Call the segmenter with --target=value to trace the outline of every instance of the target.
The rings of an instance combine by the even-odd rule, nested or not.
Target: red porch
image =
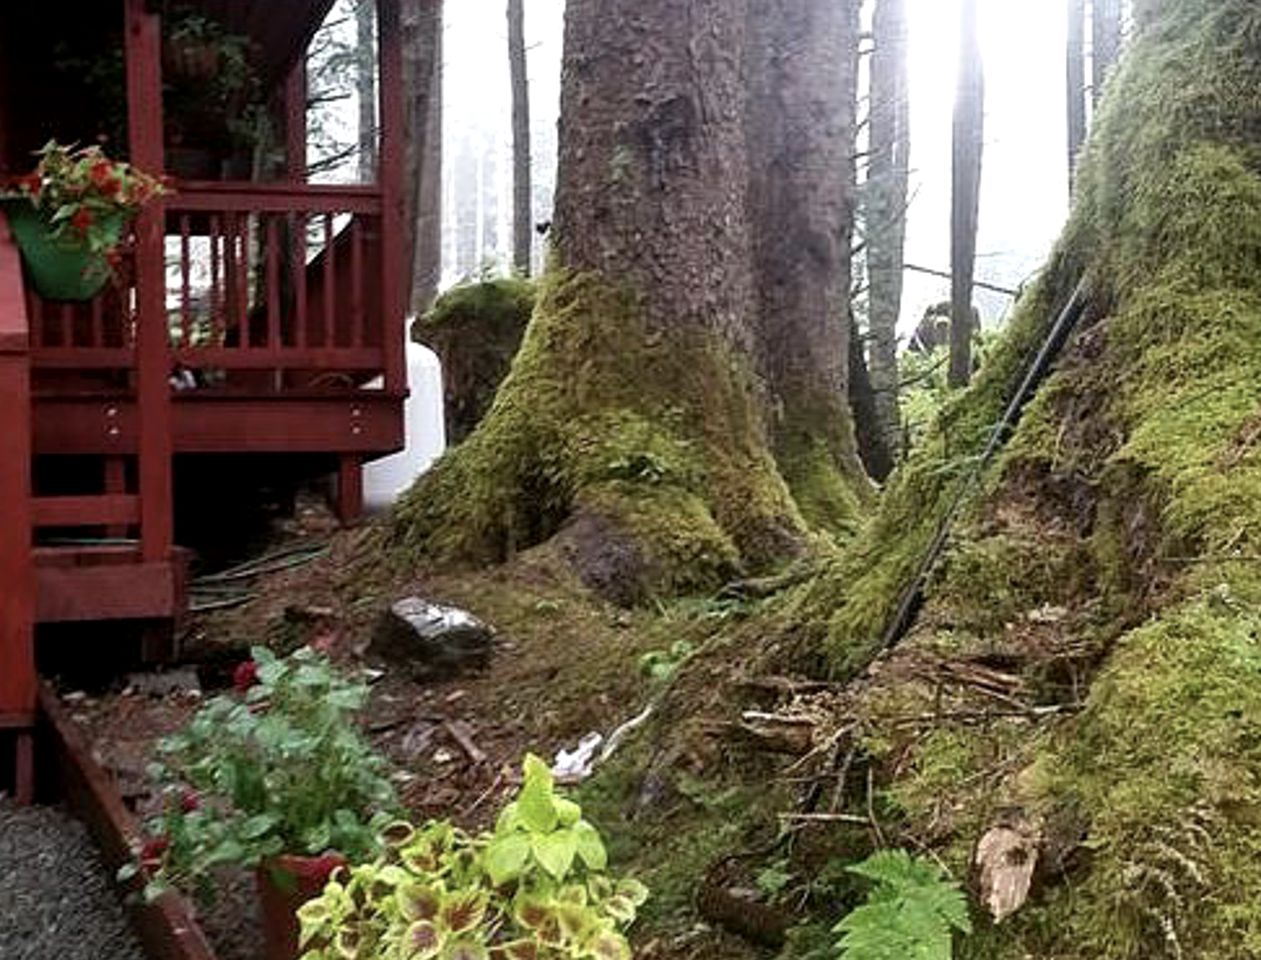
[[[114,282],[88,303],[43,301],[24,279],[20,257],[0,212],[0,729],[15,730],[18,793],[29,791],[30,735],[36,704],[34,624],[115,619],[170,621],[183,611],[186,559],[173,534],[172,460],[177,455],[256,454],[304,456],[338,470],[340,513],[347,518],[358,510],[360,466],[402,447],[405,318],[401,59],[397,0],[378,0],[378,174],[376,184],[331,187],[307,182],[306,48],[333,0],[202,0],[182,5],[246,38],[269,110],[283,134],[284,160],[263,180],[182,180],[139,215]],[[32,152],[48,139],[84,141],[93,135],[93,117],[46,76],[47,49],[59,30],[91,31],[124,50],[127,155],[147,172],[169,170],[164,144],[171,137],[163,116],[163,9],[156,0],[116,0],[112,3],[67,5],[66,26],[54,15],[59,5],[12,4],[0,11],[0,178],[29,170]]]

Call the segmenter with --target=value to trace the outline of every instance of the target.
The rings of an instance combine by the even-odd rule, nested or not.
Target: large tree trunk
[[[770,152],[815,110],[842,148],[820,159],[836,170],[847,146],[850,92],[816,58],[837,55],[824,41],[778,33],[774,41],[804,57],[770,81],[751,75],[771,62],[749,56],[751,37],[772,37],[772,24],[733,0],[570,0],[567,12],[553,256],[525,342],[489,414],[474,434],[420,482],[395,511],[394,541],[408,551],[486,562],[550,540],[590,586],[621,602],[714,585],[739,570],[755,571],[797,554],[805,542],[806,525],[771,452],[790,417],[817,401],[824,416],[797,424],[804,449],[817,453],[838,488],[832,500],[856,503],[861,494],[845,396],[844,274],[829,275],[845,261],[847,199],[824,173],[788,177],[775,198],[750,182],[766,184]],[[810,339],[788,356],[782,335],[770,339],[754,266],[785,269],[807,289],[779,294],[784,313],[773,320]],[[811,0],[779,30],[831,32],[832,0]],[[751,232],[769,221],[794,232],[802,246],[754,250]],[[769,115],[757,100],[762,93],[783,98],[784,129],[766,132],[745,117]],[[808,195],[818,213],[795,209]],[[820,146],[829,138],[818,130],[808,143]]]
[[[524,23],[524,0],[507,0],[509,58],[512,104],[513,198],[513,259],[515,269],[522,275],[530,275],[533,228],[532,220],[531,143],[530,111]]]
[[[961,19],[959,75],[953,127],[952,271],[951,344],[948,381],[952,387],[966,386],[970,380],[972,363],[971,342],[974,325],[972,301],[979,208],[984,122],[984,82],[977,30],[977,0],[964,0]]]
[[[867,182],[868,204],[866,227],[871,345],[868,364],[880,432],[889,453],[896,457],[900,446],[901,430],[898,390],[897,326],[901,311],[909,170],[909,95],[907,83],[907,28],[905,0],[879,0],[874,15],[873,30],[875,43],[871,64],[870,99],[870,157]]]
[[[1068,162],[1070,192],[1075,192],[1076,167],[1078,158],[1086,137],[1087,127],[1086,107],[1087,99],[1084,49],[1085,27],[1085,0],[1067,0],[1066,90],[1067,106]]]
[[[420,314],[427,310],[436,295],[441,276],[442,118],[442,0],[402,0],[400,15],[404,53],[404,78],[406,89],[405,131],[407,147],[406,167],[407,185],[407,248],[410,254],[410,308],[413,313]]]
[[[749,211],[754,271],[755,317],[773,409],[772,438],[778,464],[808,522],[826,529],[841,530],[854,519],[856,477],[846,474],[858,464],[847,398],[853,198],[853,153],[860,27],[856,3],[815,0],[759,0],[749,4],[747,137],[749,164]]]

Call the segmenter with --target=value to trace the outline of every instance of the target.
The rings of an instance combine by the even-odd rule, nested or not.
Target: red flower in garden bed
[[[148,839],[141,849],[138,858],[140,866],[149,871],[156,871],[161,867],[163,856],[169,848],[169,839],[163,836],[159,836]]]
[[[234,688],[241,692],[245,692],[258,682],[258,667],[256,662],[252,660],[242,661],[235,669],[232,680]]]

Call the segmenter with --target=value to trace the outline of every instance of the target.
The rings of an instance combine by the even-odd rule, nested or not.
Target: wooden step
[[[183,613],[186,607],[187,553],[181,550],[174,551],[168,560],[144,562],[138,547],[130,544],[109,544],[57,547],[40,546],[33,551],[36,567],[36,622],[43,623],[103,620],[139,620],[174,619]]]

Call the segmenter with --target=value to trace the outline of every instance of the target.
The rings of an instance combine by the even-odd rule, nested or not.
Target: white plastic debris
[[[571,781],[580,781],[590,776],[593,770],[596,752],[604,740],[603,735],[595,731],[585,736],[573,751],[563,749],[557,752],[552,769],[553,776],[560,780]]]

